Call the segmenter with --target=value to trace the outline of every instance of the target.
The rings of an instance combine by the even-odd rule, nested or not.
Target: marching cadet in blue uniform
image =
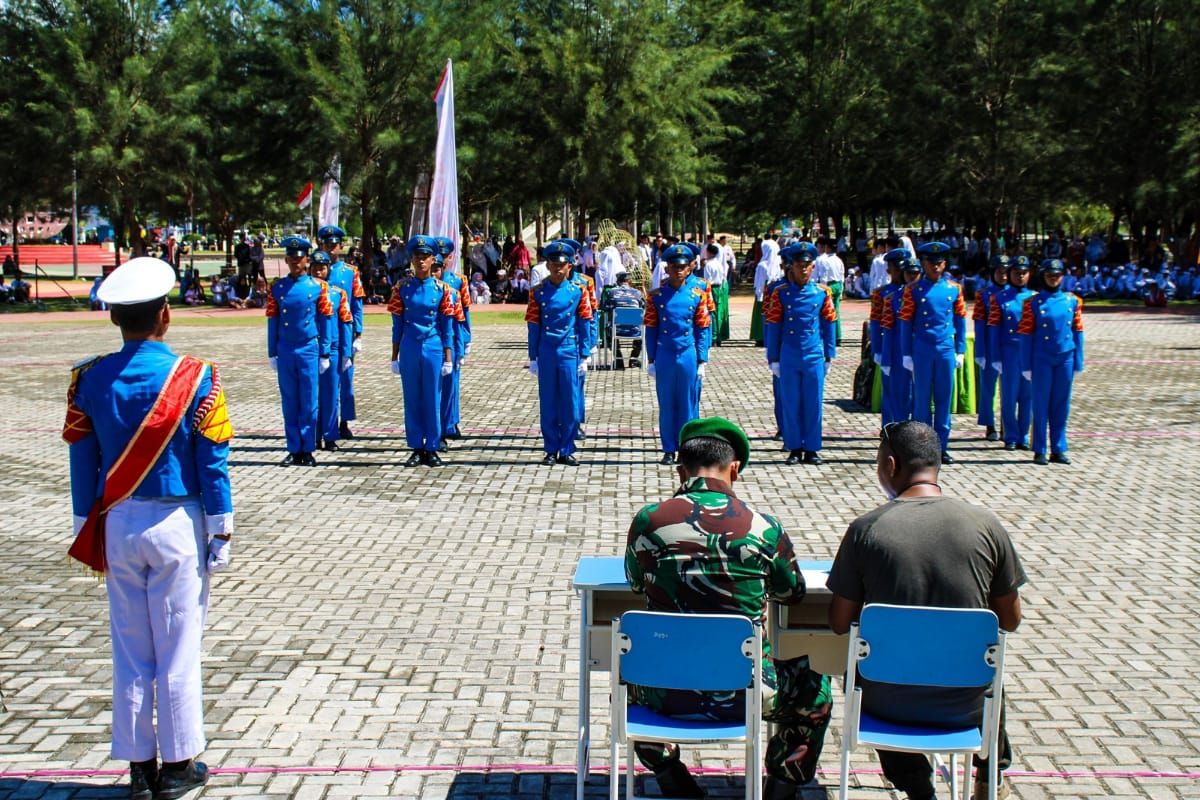
[[[869,331],[873,361],[881,370],[881,424],[885,425],[897,419],[893,406],[893,400],[891,388],[892,374],[890,354],[885,354],[882,323],[885,305],[890,305],[894,294],[901,291],[904,285],[904,278],[900,263],[911,255],[904,249],[895,249],[885,254],[884,259],[890,279],[889,283],[873,291],[870,298]]]
[[[829,365],[836,356],[836,314],[831,289],[810,281],[818,251],[811,243],[802,242],[783,249],[780,255],[786,267],[787,282],[774,290],[769,302],[765,302],[764,327],[768,362],[772,374],[779,378],[784,444],[790,452],[786,464],[793,465],[800,463],[818,465],[823,462],[818,452],[822,449],[822,412],[825,376]]]
[[[582,245],[575,239],[565,238],[557,240],[571,248],[572,268],[570,280],[580,286],[588,300],[591,308],[590,333],[591,349],[585,352],[585,362],[583,371],[578,375],[575,397],[577,422],[575,438],[585,439],[586,407],[586,385],[587,371],[591,366],[591,358],[595,353],[596,346],[599,341],[599,306],[594,279],[582,271],[581,255]]]
[[[897,253],[895,262],[902,277],[902,285],[891,294],[883,305],[880,322],[883,359],[881,366],[885,380],[884,387],[890,392],[892,421],[904,421],[912,418],[913,402],[913,385],[912,372],[905,368],[899,340],[900,333],[898,321],[905,288],[916,284],[921,278],[922,273],[920,264],[914,255],[904,247],[891,250],[888,254]]]
[[[130,762],[130,796],[133,800],[176,799],[207,782],[208,768],[195,758],[205,749],[201,671],[202,636],[212,576],[230,564],[234,517],[227,463],[232,430],[217,366],[190,356],[178,357],[164,341],[170,322],[168,295],[176,283],[173,269],[161,260],[143,257],[130,260],[107,276],[97,292],[125,340],[120,351],[76,364],[72,372],[63,437],[69,444],[71,487],[76,537],[69,554],[104,576],[110,611],[113,670],[111,757]]]
[[[406,245],[414,275],[394,288],[387,308],[392,315],[392,372],[401,376],[405,411],[405,429],[407,444],[413,451],[405,463],[406,468],[422,464],[436,468],[443,463],[437,452],[441,441],[441,380],[453,372],[454,322],[458,312],[454,293],[445,283],[433,277],[432,272],[438,247],[433,237],[417,235],[410,238]]]
[[[1002,428],[1006,451],[1028,450],[1028,436],[1030,428],[1032,403],[1031,386],[1021,375],[1021,344],[1023,337],[1018,332],[1025,302],[1035,294],[1028,287],[1030,276],[1030,265],[1027,257],[1019,256],[1010,262],[1008,274],[1008,285],[990,298],[988,325],[989,340],[988,353],[992,368],[999,376],[1000,382]]]
[[[783,440],[783,413],[780,389],[780,377],[772,372],[773,413],[776,424],[776,434],[774,438],[778,440]],[[787,277],[785,272],[782,277],[768,283],[764,287],[762,300],[760,306],[760,326],[762,326],[767,314],[770,310],[769,305],[775,291],[787,283]],[[765,347],[765,326],[763,332],[763,343]],[[771,363],[768,361],[768,369]]]
[[[974,326],[974,360],[979,372],[980,386],[977,396],[978,414],[976,423],[985,427],[986,441],[999,441],[999,436],[995,427],[995,399],[999,373],[993,366],[993,362],[1000,361],[999,357],[992,357],[988,332],[988,323],[991,299],[1006,287],[1010,261],[1007,255],[1000,254],[991,258],[992,281],[976,292],[972,315]]]
[[[332,262],[329,272],[328,283],[339,288],[346,294],[353,319],[352,363],[339,379],[339,413],[340,417],[339,436],[344,439],[351,439],[353,435],[348,423],[356,418],[356,403],[354,389],[355,370],[353,362],[362,347],[364,291],[358,269],[341,258],[342,243],[346,236],[346,231],[335,225],[320,227],[318,234],[322,249],[330,255]]]
[[[645,332],[648,372],[655,380],[659,411],[659,426],[664,465],[675,463],[679,433],[685,424],[696,417],[697,380],[703,378],[711,340],[711,321],[707,295],[700,284],[688,279],[694,255],[686,245],[674,245],[663,251],[662,259],[667,265],[667,281],[650,293],[645,314]]]
[[[704,292],[710,320],[709,340],[712,344],[712,335],[716,329],[713,323],[717,306],[711,286],[702,276],[702,259],[703,249],[693,241],[683,243],[693,255],[693,260],[689,268],[688,281],[699,288]],[[693,402],[692,418],[700,418],[700,403],[702,392],[704,376],[703,371],[698,370],[695,383]]]
[[[340,436],[339,409],[341,400],[340,385],[352,369],[353,319],[346,293],[339,287],[326,282],[332,262],[331,256],[325,250],[316,250],[310,260],[309,273],[318,281],[326,284],[334,314],[330,345],[332,367],[321,374],[318,381],[318,436],[322,449],[332,452],[339,449],[337,442]]]
[[[1065,264],[1060,259],[1048,259],[1042,262],[1043,290],[1025,301],[1018,331],[1021,336],[1022,377],[1032,383],[1033,428],[1032,443],[1035,463],[1041,465],[1049,463],[1070,464],[1066,431],[1070,410],[1074,375],[1084,371],[1084,337],[1082,315],[1083,300],[1077,296],[1061,291]],[[1049,431],[1050,456],[1047,460],[1047,427]]]
[[[316,447],[319,400],[318,376],[331,368],[331,342],[334,310],[329,298],[327,286],[310,277],[306,272],[311,244],[303,237],[289,236],[282,241],[290,274],[274,281],[268,294],[266,307],[269,362],[278,375],[288,454],[282,465],[317,466],[313,453]]]
[[[944,242],[934,241],[919,246],[918,251],[924,273],[921,279],[904,289],[899,316],[900,343],[903,367],[913,374],[913,419],[931,425],[937,431],[941,443],[943,464],[955,463],[947,450],[951,426],[951,405],[955,382],[955,368],[963,366],[966,344],[966,310],[962,286],[954,281],[943,277],[950,248]]]
[[[453,290],[459,311],[455,319],[455,343],[454,368],[451,375],[443,379],[441,404],[443,444],[442,451],[446,449],[444,440],[461,438],[460,425],[460,401],[461,367],[470,351],[471,339],[470,316],[470,296],[466,281],[453,269],[457,256],[454,252],[454,241],[447,237],[434,237],[439,247],[435,267],[441,271],[436,276]]]
[[[563,464],[576,467],[579,462],[573,455],[578,424],[578,400],[576,392],[580,376],[586,373],[588,356],[595,345],[592,305],[584,285],[570,278],[576,250],[563,241],[554,241],[542,250],[550,275],[531,291],[525,317],[527,323],[529,371],[538,381],[541,429],[544,442],[543,465]]]

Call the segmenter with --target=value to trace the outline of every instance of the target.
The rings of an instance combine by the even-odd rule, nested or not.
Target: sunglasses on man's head
[[[900,424],[900,422],[891,422],[884,425],[881,429],[881,441],[886,444],[889,450],[893,449],[890,439],[890,430]]]

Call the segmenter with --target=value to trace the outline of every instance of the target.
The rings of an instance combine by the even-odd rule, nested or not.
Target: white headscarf
[[[755,272],[755,296],[757,300],[762,300],[766,286],[783,276],[778,242],[771,239],[767,239],[762,242],[762,255]]]
[[[614,246],[608,246],[601,251],[595,277],[596,284],[598,292],[602,292],[604,287],[615,285],[617,273],[622,270],[621,252]]]

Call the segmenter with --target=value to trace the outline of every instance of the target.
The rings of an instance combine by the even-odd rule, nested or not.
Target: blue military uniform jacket
[[[988,364],[999,360],[999,350],[992,350],[988,328],[991,303],[991,299],[1008,287],[989,282],[976,293],[973,311],[974,335],[974,355],[976,359],[983,358]]]
[[[352,332],[354,337],[360,336],[363,331],[363,305],[365,295],[358,270],[340,259],[334,264],[330,268],[327,280],[330,285],[338,287],[346,294],[353,320],[353,327]]]
[[[465,346],[471,342],[470,307],[470,296],[466,288],[466,282],[461,276],[453,272],[443,272],[441,279],[451,289],[459,313],[455,317],[454,329],[455,339],[454,353],[456,361],[465,355]]]
[[[645,319],[646,356],[651,362],[655,361],[660,347],[666,348],[670,353],[678,354],[694,346],[698,362],[707,363],[711,337],[711,321],[709,313],[709,297],[701,283],[685,280],[678,290],[666,282],[649,294]]]
[[[541,354],[563,357],[587,358],[595,344],[591,302],[587,295],[587,289],[577,281],[568,279],[556,286],[548,279],[543,281],[531,292],[526,312],[528,335],[528,356],[531,361],[538,360]]]
[[[340,370],[343,360],[351,357],[354,334],[354,322],[350,304],[346,294],[339,286],[328,284],[328,289],[331,305],[334,311],[334,316],[332,321],[330,350],[332,355],[336,360],[334,368]]]
[[[1000,362],[1005,348],[1019,345],[1021,337],[1018,331],[1025,301],[1035,294],[1027,287],[1008,286],[990,297],[988,321],[988,359],[993,362]]]
[[[923,276],[917,283],[906,286],[902,296],[899,317],[901,356],[912,356],[914,343],[919,340],[940,350],[948,350],[952,348],[954,353],[962,354],[966,353],[966,311],[963,290],[959,283],[944,277],[935,283]]]
[[[86,517],[103,492],[105,477],[147,416],[178,357],[163,341],[127,341],[120,351],[82,362],[74,368],[68,393],[68,413],[62,437],[70,443],[72,510],[77,518]],[[166,447],[132,495],[144,498],[200,498],[209,534],[232,532],[233,507],[227,466],[228,442],[234,436],[217,367],[209,363],[204,369],[196,396]]]
[[[277,279],[272,283],[268,296],[266,311],[268,319],[268,357],[277,357],[280,344],[294,348],[316,341],[320,358],[329,358],[334,310],[329,298],[327,284],[307,275],[293,278],[289,275]]]
[[[890,363],[884,355],[883,320],[885,308],[892,303],[894,294],[904,289],[904,284],[889,283],[875,290],[871,296],[871,303],[869,315],[869,331],[872,354],[880,356],[886,363]]]
[[[810,281],[802,286],[789,280],[773,290],[764,312],[764,331],[768,362],[791,364],[804,361],[818,361],[831,360],[836,357],[836,323],[837,317],[830,288]]]
[[[1084,368],[1084,337],[1082,317],[1083,300],[1076,295],[1059,291],[1055,292],[1040,292],[1025,301],[1018,331],[1021,336],[1021,362],[1023,371],[1030,371],[1035,360],[1058,364],[1069,358],[1073,361],[1073,370],[1080,373]]]
[[[423,280],[413,277],[394,287],[388,307],[393,319],[392,333],[392,344],[401,345],[406,341],[419,348],[436,338],[438,348],[455,350],[454,322],[458,313],[456,300],[450,287],[439,279],[431,277]]]

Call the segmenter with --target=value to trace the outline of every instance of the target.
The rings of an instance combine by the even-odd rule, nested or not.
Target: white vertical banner
[[[429,235],[447,237],[454,242],[454,259],[447,261],[446,268],[461,273],[458,257],[461,252],[460,230],[459,225],[453,76],[452,62],[449,58],[434,96],[438,128],[433,182],[429,202]]]
[[[318,225],[323,227],[329,225],[335,226],[339,224],[340,190],[340,164],[338,159],[335,155],[328,172],[321,191],[318,219]]]

